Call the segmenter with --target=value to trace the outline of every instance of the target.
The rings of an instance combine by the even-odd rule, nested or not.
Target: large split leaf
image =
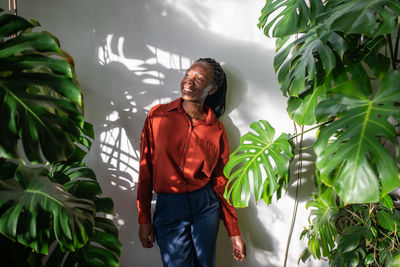
[[[312,30],[292,43],[296,48],[296,50],[285,63],[281,66],[288,53],[287,50],[292,46],[289,46],[277,55],[274,60],[274,68],[276,69],[280,68],[278,76],[279,83],[284,94],[288,93],[291,96],[298,96],[303,90],[307,89],[307,84],[310,82],[316,82],[321,85],[326,76],[335,68],[336,64],[335,50],[326,44],[328,42],[334,37],[338,39],[342,37],[334,33],[327,32],[320,36],[319,36],[315,30]],[[343,40],[342,44],[344,47],[345,43]],[[283,55],[282,59],[280,59],[282,53]],[[320,76],[316,76],[317,72]]]
[[[0,233],[18,242],[30,247],[39,253],[47,254],[49,245],[54,236],[63,251],[68,250],[73,251],[81,247],[88,241],[88,237],[93,228],[94,213],[95,211],[94,202],[87,199],[78,198],[69,193],[59,184],[51,182],[46,176],[47,170],[43,168],[36,169],[32,169],[21,166],[16,170],[16,179],[0,180],[0,209],[1,213],[0,224]]]
[[[261,12],[261,17],[259,18],[259,22],[258,27],[263,29],[266,36],[270,37],[269,32],[272,26],[276,23],[274,27],[272,37],[283,37],[294,34],[294,33],[304,31],[307,27],[309,15],[309,10],[305,1],[303,0],[268,0],[265,5]],[[279,9],[283,8],[284,10],[278,14],[274,18],[269,21],[268,20],[272,14]],[[312,2],[319,2],[320,6],[322,6],[321,0],[312,0]]]
[[[253,177],[254,194],[257,202],[262,197],[266,203],[270,203],[274,193],[277,192],[279,197],[284,184],[288,183],[289,162],[293,158],[293,154],[289,135],[283,133],[278,138],[274,140],[275,131],[268,122],[261,120],[250,125],[250,127],[257,133],[249,132],[242,136],[239,147],[232,153],[229,160],[224,169],[224,173],[229,180],[224,195],[228,200],[232,198],[232,204],[237,207],[244,207],[248,205],[250,194],[250,177]],[[261,174],[264,169],[266,177]]]
[[[121,253],[121,244],[118,239],[118,231],[112,221],[106,218],[96,217],[95,220],[95,231],[89,242],[79,250],[75,252],[71,252],[64,254],[58,245],[50,254],[44,266],[47,267],[57,266],[62,267],[73,266],[77,263],[81,266],[117,267],[119,263],[118,259]]]
[[[320,172],[322,181],[328,186],[332,186],[345,203],[356,203],[375,202],[379,200],[380,192],[383,196],[400,186],[400,180],[398,174],[398,168],[395,161],[389,152],[384,148],[377,138],[383,138],[397,146],[394,127],[387,119],[391,116],[399,116],[399,108],[396,102],[400,101],[400,72],[396,71],[388,74],[383,79],[380,87],[372,99],[370,99],[358,90],[352,82],[345,82],[330,90],[338,96],[321,102],[317,109],[317,114],[322,117],[339,115],[340,118],[321,130],[314,147],[317,156],[316,165]],[[375,164],[377,172],[375,172]]]
[[[316,23],[317,15],[324,11],[324,6],[322,0],[312,0],[308,1],[300,0],[267,0],[266,3],[261,12],[258,27],[264,30],[264,34],[270,38],[270,31],[273,25],[272,36],[281,38],[292,35],[296,33],[303,32]],[[283,10],[280,12],[276,11]]]
[[[1,14],[0,19],[0,151],[0,157],[19,159],[24,154],[31,162],[52,162],[66,160],[74,151],[76,147],[74,143],[81,141],[81,137],[83,125],[83,117],[81,103],[81,92],[75,80],[73,68],[66,59],[67,55],[61,51],[57,40],[49,34],[44,32],[22,32],[35,26],[22,18],[7,14]],[[23,151],[17,146],[18,139],[22,139]]]
[[[354,0],[350,1],[336,1],[340,5],[336,5],[319,16],[327,19],[324,22],[324,26],[330,30],[339,31],[343,32],[347,34],[354,33],[369,35],[379,35],[391,33],[395,29],[397,18],[400,13],[400,4],[398,1],[388,0]]]

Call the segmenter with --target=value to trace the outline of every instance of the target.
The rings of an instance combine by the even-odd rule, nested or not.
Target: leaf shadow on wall
[[[299,202],[303,202],[308,201],[310,197],[312,192],[316,190],[314,181],[315,173],[315,166],[316,156],[314,152],[313,147],[315,140],[311,138],[304,138],[302,146],[303,146],[302,155],[302,168],[299,174],[298,167],[300,163],[299,158],[298,149],[296,149],[296,155],[295,159],[291,163],[291,180],[289,184],[288,192],[287,195],[294,199],[296,194],[296,188],[298,179],[301,179],[301,184],[298,193],[298,198]]]

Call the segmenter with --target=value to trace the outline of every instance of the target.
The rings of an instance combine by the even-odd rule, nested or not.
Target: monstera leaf
[[[268,0],[261,12],[258,27],[264,30],[266,36],[270,37],[269,31],[274,24],[272,36],[275,37],[283,37],[297,33],[302,32],[307,29],[309,24],[315,20],[315,16],[320,13],[324,6],[321,0],[313,0],[309,1],[310,7],[307,6],[306,1],[302,0]],[[273,13],[281,9],[283,10],[268,22],[268,20]]]
[[[347,34],[355,33],[369,35],[379,35],[391,33],[395,28],[398,15],[400,12],[400,4],[398,1],[386,0],[354,0],[350,1],[328,1],[328,5],[332,2],[334,6],[319,16],[327,19],[324,22],[324,27],[330,30],[343,32]]]
[[[232,153],[229,160],[224,169],[224,173],[229,180],[224,195],[228,200],[232,197],[232,204],[237,207],[245,207],[248,205],[250,193],[250,177],[253,176],[254,194],[257,201],[262,197],[266,203],[270,203],[274,193],[278,191],[278,198],[283,185],[288,183],[289,162],[293,158],[293,154],[289,135],[285,134],[281,134],[275,141],[274,139],[275,131],[268,122],[263,120],[253,123],[249,126],[257,133],[250,132],[242,136],[239,147]],[[266,178],[263,177],[262,170],[266,172]]]
[[[40,253],[47,254],[49,245],[54,235],[63,251],[68,250],[75,250],[83,246],[88,240],[88,235],[93,227],[94,214],[95,210],[94,202],[87,199],[78,198],[68,192],[59,184],[51,182],[46,176],[47,170],[43,168],[33,169],[20,166],[16,169],[15,179],[0,180],[0,208],[1,212],[0,225],[0,233],[18,242],[30,247]]]
[[[47,260],[45,266],[73,266],[77,263],[84,264],[88,266],[118,266],[119,261],[119,257],[121,253],[121,244],[118,239],[118,231],[111,220],[101,217],[96,216],[94,219],[94,229],[93,233],[89,233],[89,241],[80,249],[74,252],[69,252],[64,255],[60,244],[52,251],[51,251]],[[113,214],[113,201],[109,198],[100,198],[99,196],[102,192],[96,178],[95,173],[82,162],[67,163],[56,163],[51,166],[49,175],[51,179],[61,184],[75,197],[89,199],[95,204],[96,213],[103,212],[101,213]]]
[[[289,97],[287,111],[291,118],[295,121],[300,125],[311,125],[316,121],[315,112],[316,108],[318,104],[321,100],[325,98],[326,91],[330,88],[329,84],[331,80],[327,79],[325,83],[317,87],[317,83],[313,83],[313,87],[310,88],[297,97]]]
[[[358,90],[352,82],[346,82],[339,85],[330,91],[338,96],[321,102],[317,109],[317,115],[324,117],[338,115],[340,118],[321,130],[314,147],[317,156],[316,165],[320,172],[322,181],[328,186],[332,186],[345,203],[356,203],[375,202],[379,200],[381,191],[382,197],[400,185],[399,174],[397,164],[391,155],[379,141],[378,138],[383,138],[397,146],[394,127],[388,120],[389,116],[399,117],[398,101],[400,101],[400,72],[394,71],[383,78],[379,89],[371,100]],[[340,170],[332,174],[335,169]]]
[[[307,202],[306,207],[311,209],[310,216],[311,223],[310,228],[303,231],[302,236],[307,235],[309,240],[308,246],[312,255],[317,258],[321,258],[321,249],[323,256],[328,256],[330,252],[335,246],[335,241],[337,237],[337,230],[335,224],[335,217],[338,213],[339,209],[336,205],[336,195],[332,189],[333,188],[327,188],[322,194],[316,195],[316,193],[311,201]]]
[[[49,255],[43,267],[47,267],[60,266],[58,267],[76,266],[77,262],[81,266],[117,267],[120,264],[118,259],[121,253],[121,244],[118,239],[118,231],[112,221],[106,218],[96,217],[95,220],[95,231],[89,242],[79,250],[75,252],[64,253],[58,245]]]
[[[113,214],[113,203],[111,198],[99,198],[102,191],[93,171],[82,161],[90,149],[94,138],[93,125],[83,121],[81,94],[73,68],[73,58],[59,48],[58,40],[47,32],[31,32],[32,28],[38,24],[29,22],[18,16],[3,14],[0,18],[0,183],[0,233],[16,243],[6,244],[14,255],[30,255],[23,260],[31,266],[97,266],[117,266],[122,247],[118,239],[118,231],[111,220],[100,217],[99,213],[106,214]],[[21,159],[29,160],[28,168]]]
[[[72,154],[76,147],[74,142],[79,142],[83,126],[83,118],[81,104],[81,93],[74,77],[73,67],[67,62],[72,62],[71,58],[61,51],[57,40],[49,34],[44,32],[27,32],[36,25],[32,24],[20,17],[3,13],[0,17],[0,136],[0,157],[19,159],[24,154],[31,162],[52,162],[65,160]],[[22,139],[23,151],[17,146],[18,139]]]

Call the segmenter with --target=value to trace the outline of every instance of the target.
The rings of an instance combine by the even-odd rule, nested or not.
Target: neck
[[[193,122],[204,119],[206,113],[204,110],[204,103],[198,103],[190,101],[186,101],[184,100],[182,104],[182,106],[185,112],[189,117],[192,122]]]

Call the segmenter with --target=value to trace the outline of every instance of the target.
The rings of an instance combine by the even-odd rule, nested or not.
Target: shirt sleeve
[[[137,197],[138,219],[139,224],[147,224],[151,223],[151,204],[153,187],[152,184],[152,177],[153,173],[152,162],[153,149],[154,145],[153,138],[151,120],[149,116],[148,116],[145,121],[143,129],[140,140],[140,159],[139,174],[137,192]]]
[[[236,213],[234,209],[227,201],[223,196],[228,179],[223,175],[223,169],[229,159],[230,152],[229,151],[229,145],[227,137],[225,131],[223,132],[221,143],[221,151],[220,158],[214,170],[213,181],[212,179],[213,188],[221,204],[222,209],[221,212],[221,217],[227,230],[229,236],[236,236],[241,234],[239,227],[238,220]]]

